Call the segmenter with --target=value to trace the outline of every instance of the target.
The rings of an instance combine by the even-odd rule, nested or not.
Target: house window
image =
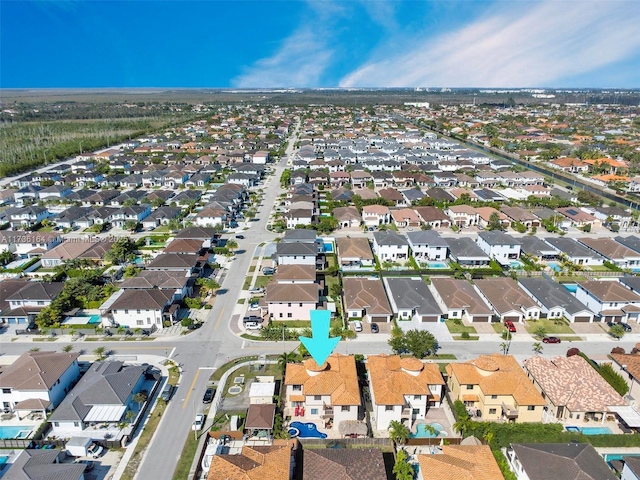
[[[290,307],[292,306],[292,303],[289,302],[287,306]]]
[[[421,400],[421,395],[414,395],[414,400]]]
[[[292,318],[292,313],[290,312],[287,313],[287,318]]]
[[[489,414],[492,415],[496,414],[496,408],[493,408],[489,409]]]
[[[80,426],[79,422],[74,422],[74,427],[79,427]]]
[[[535,406],[531,405],[527,407],[528,412],[529,411],[533,411],[535,410]]]
[[[323,398],[319,395],[314,395],[314,399],[315,401],[319,401]]]
[[[43,305],[46,303],[43,301],[37,301],[37,305]]]
[[[497,400],[497,395],[491,395],[491,399],[495,400],[496,398]]]
[[[350,411],[350,406],[342,406],[341,409],[341,411],[346,412]]]
[[[11,392],[11,388],[2,388],[2,393],[5,394],[10,394]]]
[[[311,411],[311,415],[317,415],[318,413],[318,409],[316,408],[312,408]]]
[[[127,314],[130,312],[128,310],[124,310],[124,313]]]
[[[303,303],[299,303],[299,307],[302,307],[303,305]]]
[[[143,321],[141,320],[136,320],[136,324],[139,325],[143,325]]]
[[[280,312],[279,314],[279,318],[283,318],[283,313]]]
[[[394,406],[392,405],[388,405],[386,406],[385,407],[385,411],[392,411],[394,410]]]
[[[139,309],[138,308],[136,313],[139,314],[141,313],[141,310]]]
[[[293,385],[293,391],[300,391],[302,390],[302,386],[300,385]]]
[[[59,422],[53,422],[54,426],[54,427],[58,427],[60,426]]]
[[[467,386],[466,384],[466,389],[469,390],[473,390],[473,386],[474,387],[472,384],[468,384]]]

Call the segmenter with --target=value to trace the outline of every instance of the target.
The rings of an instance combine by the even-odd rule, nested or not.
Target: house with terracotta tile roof
[[[541,309],[533,300],[519,285],[516,281],[510,278],[501,277],[497,278],[475,280],[476,289],[494,310],[499,318],[503,321],[521,322],[525,319],[540,319]]]
[[[621,268],[625,268],[636,269],[640,267],[640,253],[634,251],[622,244],[610,238],[598,237],[582,237],[575,239],[580,243],[589,249],[605,258],[612,263]]]
[[[362,207],[362,219],[366,227],[370,228],[390,223],[391,219],[391,215],[390,210],[387,206],[379,205],[367,205]]]
[[[551,167],[561,170],[565,172],[576,173],[581,173],[589,171],[589,165],[583,161],[577,158],[563,157],[549,162]]]
[[[393,312],[389,303],[382,281],[377,278],[353,277],[343,277],[343,307],[346,314],[347,318],[352,319],[360,318],[368,322],[390,322],[393,316]]]
[[[590,214],[577,207],[564,207],[562,208],[557,208],[555,211],[565,217],[571,222],[571,226],[578,227],[578,228],[583,227],[586,225],[591,225],[591,228],[600,228],[602,225],[602,221]]]
[[[409,208],[391,209],[391,215],[393,222],[396,226],[400,228],[413,227],[419,227],[421,222],[418,216],[415,211]]]
[[[371,269],[374,265],[374,256],[368,239],[363,237],[340,237],[336,239],[336,244],[339,264],[341,269],[345,270],[354,269]]]
[[[451,225],[451,221],[449,217],[443,213],[441,209],[431,206],[425,207],[418,207],[414,208],[414,210],[424,224],[432,227],[433,228],[447,228]]]
[[[519,423],[530,422],[542,422],[543,408],[546,404],[545,400],[527,376],[514,357],[510,355],[492,354],[481,356],[463,363],[450,363],[446,368],[448,379],[447,384],[452,400],[461,400],[470,412],[484,421],[503,421]]]
[[[475,208],[467,205],[454,205],[446,208],[444,212],[450,219],[453,224],[459,227],[466,227],[478,225],[479,220],[479,216]]]
[[[585,359],[578,355],[568,357],[558,356],[550,359],[537,355],[523,362],[525,370],[535,386],[543,395],[546,401],[546,410],[552,416],[558,419],[593,420],[604,421],[610,406],[624,406],[628,403],[621,397]]]
[[[457,479],[464,480],[500,480],[504,478],[489,446],[485,445],[443,445],[442,453],[430,455],[417,455],[423,480]]]
[[[240,454],[218,454],[213,457],[207,477],[208,480],[262,480],[266,479],[273,480],[290,480],[291,465],[293,461],[292,454],[295,441],[291,440],[275,440],[272,446],[243,446]]]
[[[368,355],[366,364],[371,392],[371,400],[373,407],[373,414],[371,420],[374,429],[387,431],[390,421],[397,421],[405,424],[410,428],[418,421],[424,420],[429,408],[439,408],[443,399],[445,383],[437,365],[433,363],[425,363],[413,357],[402,358],[397,355]]]
[[[291,363],[287,364],[285,374],[285,401],[284,416],[299,421],[308,421],[315,422],[320,428],[338,430],[341,422],[351,422],[361,420],[362,412],[362,404],[354,356],[335,354],[330,355],[324,364],[319,366],[313,359],[309,359],[301,364]]]

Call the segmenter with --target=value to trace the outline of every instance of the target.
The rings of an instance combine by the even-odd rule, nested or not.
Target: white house
[[[405,262],[408,258],[409,248],[409,244],[407,240],[404,236],[400,235],[393,231],[380,231],[378,232],[374,232],[373,251],[378,258],[380,262]]]
[[[27,352],[22,355],[10,365],[4,368],[0,380],[0,402],[5,412],[16,411],[19,417],[34,411],[43,412],[48,412],[56,408],[62,401],[72,385],[81,376],[77,360],[79,353],[61,353],[49,351],[40,351],[38,352]]]
[[[430,260],[445,261],[448,255],[448,243],[441,237],[439,233],[433,230],[416,231],[408,232],[407,237],[410,249],[413,257],[419,263]]]
[[[280,241],[276,246],[276,263],[279,265],[316,265],[317,247],[315,242],[290,242]]]
[[[265,164],[269,162],[270,155],[268,151],[258,151],[253,154],[252,158],[252,162],[255,164]]]
[[[21,258],[27,258],[41,254],[52,249],[62,242],[62,238],[57,232],[48,233],[17,231],[4,231],[0,233],[0,252],[6,250]]]
[[[638,316],[640,313],[640,295],[614,281],[601,280],[603,281],[592,280],[578,283],[576,294],[576,298],[593,312],[600,315],[601,321],[627,322],[630,320],[638,321]]]
[[[521,248],[521,244],[513,237],[500,231],[483,231],[478,234],[477,244],[489,257],[494,259],[502,265],[509,265],[511,261],[516,260],[520,257]]]
[[[172,305],[174,292],[170,290],[148,289],[127,289],[117,291],[99,307],[103,317],[107,318],[111,325],[119,325],[131,328],[150,328],[154,326],[158,329],[162,329],[166,321],[172,323],[176,318],[178,305]]]
[[[397,421],[403,423],[411,428],[419,421],[424,421],[427,411],[431,408],[439,408],[444,397],[444,389],[445,383],[436,363],[425,363],[415,358],[402,358],[397,355],[368,355],[366,364],[373,408],[373,414],[371,420],[374,429],[380,431],[387,431],[391,421]]]
[[[362,208],[362,219],[366,227],[370,228],[374,228],[382,225],[390,223],[391,219],[391,215],[390,210],[388,207],[381,205],[367,205]]]

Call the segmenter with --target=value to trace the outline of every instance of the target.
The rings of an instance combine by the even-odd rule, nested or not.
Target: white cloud
[[[458,30],[433,38],[416,39],[407,50],[398,51],[398,47],[384,49],[385,55],[358,68],[341,80],[340,86],[446,86],[453,87],[476,86],[497,87],[520,86],[553,86],[564,78],[587,73],[635,55],[640,47],[640,10],[635,0],[573,1],[545,0],[532,5],[524,2],[499,3],[500,9]]]
[[[295,32],[283,41],[282,45],[273,56],[258,60],[241,75],[233,80],[234,85],[241,88],[300,87],[310,87],[319,85],[321,76],[329,64],[333,52],[328,48],[322,39],[323,35],[308,28],[304,28]]]

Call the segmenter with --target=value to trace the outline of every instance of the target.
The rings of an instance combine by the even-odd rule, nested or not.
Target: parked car
[[[204,414],[198,413],[200,414],[196,414],[194,421],[192,425],[192,430],[197,431],[199,431],[203,429],[205,421],[205,417]]]
[[[264,267],[262,270],[263,274],[266,275],[272,275],[275,273],[275,269],[270,267]]]
[[[553,336],[545,336],[542,340],[543,343],[561,343],[561,339],[557,337]]]
[[[166,383],[160,395],[161,399],[167,402],[170,400],[174,392],[174,388],[172,384]]]
[[[88,456],[90,456],[94,458],[98,458],[102,453],[104,450],[104,448],[96,443],[93,443],[87,450]]]
[[[363,330],[362,322],[360,321],[356,321],[352,322],[354,329],[355,332],[362,332]]]
[[[626,333],[627,332],[631,332],[632,330],[631,326],[624,322],[618,322],[608,321],[607,324],[607,326],[612,327],[616,325],[618,325],[622,326]]]
[[[379,333],[379,327],[376,323],[372,323],[371,326],[371,333]]]
[[[251,288],[250,290],[249,288],[249,293],[254,294],[262,294],[265,292],[264,288]]]
[[[238,239],[243,239],[245,238],[244,235],[235,235],[235,238]]]
[[[504,324],[508,331],[512,333],[516,332],[516,328],[514,324],[511,320],[506,320],[505,319]]]
[[[257,303],[253,303],[249,305],[248,311],[255,311],[260,310],[259,304]]]
[[[187,329],[190,330],[195,330],[201,327],[202,325],[202,323],[200,322],[195,322],[187,326]]]
[[[215,392],[216,391],[212,388],[207,388],[204,394],[203,399],[203,403],[207,404],[212,402]]]

